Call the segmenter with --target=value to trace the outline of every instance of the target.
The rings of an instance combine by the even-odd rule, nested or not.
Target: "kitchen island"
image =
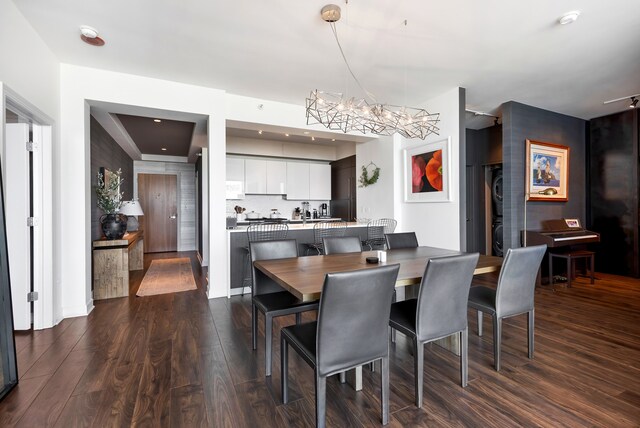
[[[228,297],[242,293],[243,281],[245,275],[250,276],[250,266],[248,260],[248,254],[246,249],[248,245],[247,230],[248,226],[241,225],[237,229],[228,229],[228,263],[229,267],[228,284]],[[315,219],[312,222],[308,220],[306,225],[297,221],[289,223],[289,231],[286,239],[296,239],[298,246],[298,253],[301,257],[306,255],[307,246],[305,244],[314,242],[314,234],[313,230],[314,224],[321,220]],[[362,240],[367,239],[367,224],[354,223],[347,223],[347,229],[344,236],[357,236]],[[317,255],[314,249],[309,251],[310,256]],[[244,292],[250,292],[247,287]],[[245,286],[250,285],[247,282]]]

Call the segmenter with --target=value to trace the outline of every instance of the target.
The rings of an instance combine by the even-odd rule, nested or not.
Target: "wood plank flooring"
[[[52,329],[16,334],[20,383],[0,405],[0,427],[115,427],[130,426],[175,427],[302,427],[314,425],[314,373],[294,352],[290,353],[290,404],[280,404],[279,327],[295,322],[292,316],[275,321],[273,377],[264,378],[264,325],[261,317],[258,351],[251,351],[250,296],[206,300],[203,289],[206,281],[192,253],[168,253],[145,258],[145,270],[153,258],[190,256],[199,290],[148,297],[134,297],[144,271],[133,272],[130,297],[98,301],[90,316],[64,320]],[[570,289],[561,284],[536,289],[536,359],[527,359],[526,318],[522,316],[505,320],[501,372],[494,372],[490,318],[485,317],[485,336],[477,337],[475,313],[469,313],[469,386],[460,388],[458,358],[433,344],[425,349],[424,396],[423,409],[413,406],[413,366],[409,343],[401,334],[391,349],[391,426],[545,426],[592,426],[613,427],[640,426],[640,281],[597,273],[595,286],[580,277]],[[328,381],[327,420],[328,426],[379,426],[379,371],[364,370],[364,391],[358,392],[332,378]]]

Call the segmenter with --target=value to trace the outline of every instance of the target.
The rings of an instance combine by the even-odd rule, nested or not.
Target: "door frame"
[[[34,301],[33,312],[33,329],[41,329],[53,327],[56,322],[54,318],[54,303],[53,244],[53,127],[56,122],[5,84],[0,81],[0,96],[1,104],[0,121],[2,128],[0,135],[0,150],[3,166],[5,165],[5,142],[6,108],[15,110],[33,121],[33,140],[40,148],[33,152],[32,178],[33,182],[33,215],[37,218],[37,222],[33,229],[33,288],[38,294],[38,300]],[[3,167],[3,180],[5,172]]]

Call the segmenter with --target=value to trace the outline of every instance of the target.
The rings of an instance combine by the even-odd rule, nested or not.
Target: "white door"
[[[31,269],[30,250],[31,244],[30,229],[27,225],[27,219],[30,215],[29,154],[26,145],[29,140],[29,125],[22,123],[11,123],[6,125],[5,156],[3,164],[4,168],[4,188],[8,253],[14,324],[15,330],[27,330],[31,328],[31,317],[30,304],[27,300],[27,294],[31,288]]]

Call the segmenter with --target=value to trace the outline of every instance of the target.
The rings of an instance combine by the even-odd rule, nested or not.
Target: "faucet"
[[[306,221],[307,219],[306,214],[309,208],[309,202],[302,202],[302,209],[303,225],[306,226]]]

